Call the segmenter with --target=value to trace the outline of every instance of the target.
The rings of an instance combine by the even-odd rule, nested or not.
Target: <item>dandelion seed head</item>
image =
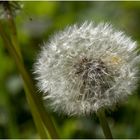
[[[123,101],[127,96],[131,94],[136,87],[137,81],[136,75],[138,70],[137,65],[139,61],[139,56],[137,55],[136,48],[137,47],[136,42],[132,41],[131,38],[126,36],[123,32],[117,31],[109,24],[101,23],[97,25],[91,22],[86,22],[80,26],[76,24],[67,28],[53,36],[48,43],[44,44],[41,51],[35,64],[35,69],[36,77],[39,89],[44,92],[44,99],[49,100],[50,105],[54,110],[59,112],[63,112],[69,115],[80,115],[89,114],[97,111],[101,108],[110,108],[117,103]]]
[[[9,11],[8,11],[10,8],[10,11],[12,15],[12,16],[16,16],[21,10],[23,7],[24,6],[22,2],[14,1],[0,1],[0,19],[5,19],[5,17],[9,16]]]

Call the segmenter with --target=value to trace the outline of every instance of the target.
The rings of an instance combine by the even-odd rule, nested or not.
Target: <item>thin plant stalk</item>
[[[26,95],[27,100],[29,104],[33,118],[37,129],[41,138],[47,138],[48,137],[46,133],[42,124],[42,121],[39,115],[39,114],[35,108],[35,107],[34,103],[32,99],[29,95],[30,95],[30,91],[29,93],[28,88],[25,82],[24,83],[24,87]],[[11,43],[6,43],[10,41],[6,39],[2,34],[3,34],[1,30],[1,26],[0,25],[0,30],[2,38],[3,38],[5,47],[8,49],[8,52],[9,50],[12,55],[11,50],[13,50],[9,48],[9,44]],[[22,73],[21,75],[24,80],[23,81],[25,80],[23,77]],[[19,62],[16,62],[17,66],[18,67],[19,67],[17,63]],[[18,59],[21,60],[19,58],[15,58],[18,60]]]
[[[7,2],[5,2],[4,5],[4,9],[6,14],[6,18],[8,22],[7,23],[9,27],[9,29],[11,40],[13,44],[13,45],[15,48],[17,53],[21,56],[20,48],[17,46],[19,46],[18,42],[17,31],[14,19],[13,18],[12,11],[9,3]]]
[[[20,50],[16,48],[19,48],[17,38],[17,36],[13,37],[10,38],[5,32],[2,27],[2,25],[0,25],[0,32],[3,39],[5,45],[11,54],[15,61],[18,68],[20,72],[24,82],[24,86],[27,99],[33,116],[35,124],[39,133],[41,136],[41,138],[45,138],[49,137],[50,138],[58,138],[58,136],[54,123],[52,119],[45,110],[45,109],[42,103],[40,96],[35,92],[35,88],[31,78],[30,77],[25,67],[20,54],[22,54],[17,52]],[[14,33],[15,36],[15,27],[14,21],[13,18],[10,18],[9,23],[9,25],[14,28],[11,31],[11,37]],[[45,130],[46,131],[47,129],[47,134],[46,134]],[[12,26],[10,25],[14,25],[14,26]],[[49,135],[49,136],[46,135],[50,134]]]
[[[103,132],[106,138],[109,139],[113,139],[113,137],[110,129],[106,118],[105,113],[103,109],[100,109],[97,113],[97,115],[99,119],[100,123],[102,127]]]
[[[48,113],[47,114],[47,110],[46,112],[44,106],[42,103],[42,102],[41,98],[38,97],[33,99],[37,102],[38,101],[40,102],[38,102],[36,106],[39,106],[40,104],[40,108],[37,109],[41,110],[41,113],[40,113],[42,120],[44,124],[48,130],[47,129],[47,134],[49,134],[49,138],[58,138],[58,136],[55,124],[52,117],[50,117]],[[18,52],[20,53],[16,52],[20,55],[18,56],[22,58],[19,46],[18,40],[16,27],[12,13],[10,6],[7,9],[7,13],[8,11],[7,15],[8,15],[7,17],[9,25],[9,26],[11,29],[11,40],[13,43],[14,48],[15,46],[15,50],[20,51]],[[29,80],[31,84],[33,89],[32,90],[32,94],[33,92],[35,96],[36,92],[35,92],[36,90],[34,86],[33,82],[28,73],[26,72],[27,77],[29,77]],[[25,71],[27,71],[26,68]],[[39,100],[37,99],[39,98]]]

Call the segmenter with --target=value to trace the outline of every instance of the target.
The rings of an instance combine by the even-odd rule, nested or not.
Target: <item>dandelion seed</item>
[[[124,100],[127,96],[131,94],[136,87],[138,78],[136,76],[138,70],[137,65],[140,58],[137,54],[136,49],[136,42],[132,41],[131,38],[126,36],[123,32],[117,31],[109,24],[100,23],[98,26],[93,23],[86,22],[80,26],[77,25],[71,26],[58,33],[50,39],[50,42],[44,45],[35,64],[35,68],[36,78],[38,81],[38,86],[41,91],[43,91],[45,99],[50,100],[50,106],[56,111],[61,111],[67,114],[72,115],[80,115],[89,114],[97,111],[102,108],[110,108],[117,103]]]

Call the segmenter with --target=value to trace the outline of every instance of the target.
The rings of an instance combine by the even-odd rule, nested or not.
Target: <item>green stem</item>
[[[11,31],[9,35],[10,35],[11,41],[16,50],[16,51],[19,55],[21,57],[20,47],[19,49],[18,45],[19,47],[17,35],[17,31],[14,19],[13,18],[12,11],[9,3],[7,2],[4,3],[4,8],[6,13],[6,17],[8,22],[7,23],[9,27],[9,31]]]
[[[40,136],[40,138],[45,139],[45,138],[49,138],[50,137],[49,134],[46,133],[45,127],[43,123],[39,113],[38,110],[37,110],[33,100],[31,96],[29,96],[30,92],[28,89],[28,86],[27,88],[25,81],[24,83],[24,88],[27,100],[31,110],[35,125]]]
[[[28,102],[34,119],[35,124],[39,133],[42,139],[43,138],[47,138],[47,135],[48,134],[49,134],[49,138],[58,138],[58,135],[53,121],[51,117],[49,116],[44,107],[40,96],[34,91],[36,91],[32,80],[29,75],[26,69],[25,68],[21,55],[21,53],[19,53],[19,47],[16,34],[16,27],[13,19],[11,14],[10,20],[9,18],[8,20],[10,25],[12,29],[11,32],[11,36],[10,35],[8,36],[5,32],[2,25],[0,23],[0,32],[3,39],[5,45],[14,59],[18,68],[20,72],[24,82],[24,86],[27,99]],[[47,130],[48,133],[44,132]],[[10,37],[12,36],[14,36],[14,37]],[[47,129],[44,128],[46,127]],[[9,13],[10,15],[10,12]]]
[[[39,112],[39,115],[45,126],[46,126],[51,137],[52,138],[58,138],[58,135],[52,119],[48,114],[45,109],[42,103],[42,101],[39,95],[39,94],[36,93],[34,87],[33,83],[26,69],[25,68],[24,64],[21,61],[21,59],[16,52],[15,48],[11,47],[13,46],[11,42],[5,34],[4,31],[3,32],[0,24],[0,32],[3,39],[6,45],[5,45],[9,51],[10,53],[13,57],[20,72],[23,79],[24,83],[26,87],[25,88],[26,90],[24,91],[29,91],[27,92],[29,93],[25,92],[28,100],[29,101],[29,105],[32,104],[33,104],[31,108],[31,110],[34,109],[37,111],[35,112]],[[34,113],[32,110],[32,114],[34,117]]]
[[[97,114],[98,117],[103,130],[104,134],[107,139],[113,139],[112,134],[107,121],[104,110],[103,111],[102,109],[98,111]]]
[[[27,87],[26,82],[26,77],[25,79],[23,74],[20,75],[22,75],[22,76],[24,83],[24,87],[26,95],[27,100],[29,104],[33,117],[35,124],[41,138],[47,138],[47,136],[45,130],[43,128],[45,127],[43,126],[41,121],[42,121],[36,108],[36,110],[33,108],[35,108],[34,101],[33,102],[31,96],[30,98],[30,93],[28,89],[30,87]],[[13,58],[17,60],[15,60],[18,68],[20,72],[21,73],[21,71],[22,67],[19,65],[22,65],[21,62],[17,62],[21,60],[21,57],[19,58],[20,57],[16,57],[13,55],[16,55],[12,52],[15,48],[10,47],[12,46],[12,42],[11,44],[10,39],[8,39],[8,36],[6,36],[3,30],[1,24],[0,27],[0,32],[4,42],[5,46],[11,54],[13,56],[16,58]]]

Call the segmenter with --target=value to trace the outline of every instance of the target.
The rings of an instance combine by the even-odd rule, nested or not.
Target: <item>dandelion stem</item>
[[[1,20],[0,23],[0,33],[3,40],[5,46],[10,53],[14,60],[21,75],[23,80],[26,97],[31,110],[32,115],[37,129],[41,138],[58,138],[58,135],[53,121],[51,117],[49,116],[44,107],[40,96],[34,91],[36,91],[32,80],[26,69],[21,55],[20,48],[18,42],[16,30],[16,28],[12,14],[10,10],[10,7],[7,7],[7,23],[9,27],[10,34],[6,33],[3,27],[5,26],[1,24]]]
[[[97,113],[97,115],[98,117],[103,130],[103,132],[106,138],[109,139],[113,139],[113,137],[110,129],[106,118],[104,110],[100,109]]]
[[[25,71],[23,71],[23,67],[21,62],[17,62],[21,60],[20,59],[18,56],[17,58],[18,54],[14,55],[16,54],[13,53],[17,51],[13,51],[16,49],[12,46],[12,42],[11,44],[10,39],[8,39],[8,36],[6,36],[2,28],[1,23],[0,25],[0,30],[1,36],[3,39],[4,44],[5,46],[14,58],[18,68],[20,72],[24,82],[24,87],[26,95],[27,100],[29,104],[33,117],[35,124],[41,138],[47,138],[47,136],[45,131],[42,130],[44,130],[43,127],[39,114],[36,108],[34,107],[35,105],[34,101],[30,94],[31,93],[29,88],[26,83],[27,79],[26,78],[28,77],[25,77],[26,73],[25,75]]]
[[[4,7],[6,14],[6,19],[9,21],[7,22],[10,34],[9,34],[11,38],[11,40],[13,44],[14,48],[15,46],[16,51],[19,55],[21,57],[20,47],[19,49],[18,45],[19,47],[17,35],[17,31],[14,19],[13,20],[13,16],[11,8],[9,3],[7,2],[4,3]]]

